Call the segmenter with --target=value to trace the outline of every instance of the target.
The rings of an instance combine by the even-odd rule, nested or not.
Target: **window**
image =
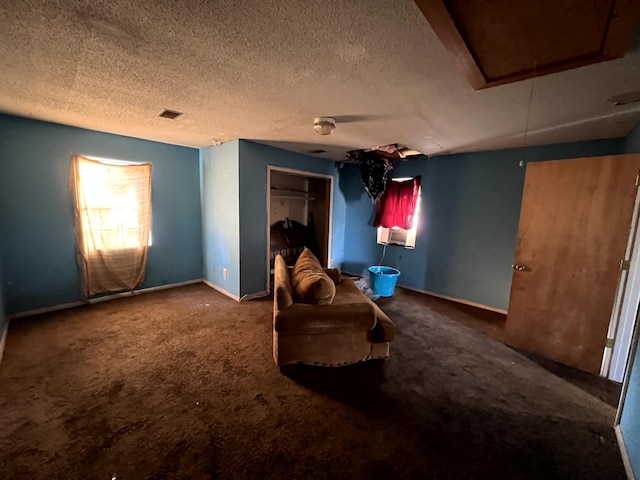
[[[100,251],[122,250],[141,247],[142,242],[150,245],[150,229],[145,243],[144,228],[144,218],[147,214],[145,206],[139,197],[145,195],[140,190],[142,181],[143,187],[148,183],[147,172],[143,171],[136,172],[122,167],[140,165],[120,161],[100,159],[91,159],[95,161],[80,162],[78,166],[79,187],[83,194],[79,197],[81,216],[81,227],[83,231],[84,250],[89,253]]]
[[[146,268],[147,251],[150,240],[151,202],[151,163],[136,163],[74,156],[72,163],[72,187],[75,198],[76,212],[76,230],[78,242],[78,259],[81,270],[85,296],[110,291],[132,290],[142,282]]]
[[[375,224],[377,228],[377,243],[403,246],[411,249],[415,248],[416,238],[420,208],[421,189],[420,184],[420,177],[412,178],[393,178],[391,182],[398,182],[393,186],[389,185],[387,189],[380,200],[377,211]]]

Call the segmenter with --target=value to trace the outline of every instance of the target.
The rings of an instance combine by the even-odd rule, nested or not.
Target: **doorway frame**
[[[633,213],[630,228],[630,232],[623,260],[629,262],[629,268],[625,270],[621,268],[615,299],[607,335],[607,345],[604,349],[600,375],[610,380],[624,382],[628,365],[628,360],[633,348],[633,337],[637,322],[637,314],[638,306],[635,307],[636,315],[628,316],[623,316],[623,308],[629,292],[630,280],[635,279],[640,275],[640,271],[634,262],[640,254],[640,188],[637,189]],[[622,342],[628,347],[623,349],[619,347]],[[638,176],[635,183],[638,187]]]
[[[329,181],[328,210],[328,234],[327,257],[327,264],[322,266],[325,268],[330,268],[332,263],[332,248],[333,238],[332,238],[334,183],[334,176],[329,174],[324,174],[289,168],[270,165],[267,165],[266,213],[266,274],[266,289],[267,293],[271,293],[271,284],[270,280],[271,274],[270,256],[271,252],[270,245],[270,228],[271,192],[271,172],[277,172],[306,177],[321,178]]]

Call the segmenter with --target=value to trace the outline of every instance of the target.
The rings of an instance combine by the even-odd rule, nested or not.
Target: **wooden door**
[[[506,330],[506,344],[594,374],[599,374],[619,274],[620,263],[625,253],[636,193],[636,179],[640,166],[640,155],[611,156],[530,163],[527,167]]]

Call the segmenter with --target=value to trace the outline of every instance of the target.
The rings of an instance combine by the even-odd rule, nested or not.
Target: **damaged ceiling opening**
[[[392,160],[407,159],[424,155],[420,152],[397,143],[379,146],[366,149],[352,150],[347,152],[347,159],[357,163],[359,167],[362,180],[365,190],[375,205],[386,189],[388,171],[392,169]]]
[[[397,143],[392,143],[394,144],[382,145],[364,149],[352,150],[347,152],[347,158],[351,160],[357,160],[358,157],[365,154],[375,156],[382,158],[386,158],[390,160],[401,159],[405,159],[422,155],[424,155],[418,151]]]

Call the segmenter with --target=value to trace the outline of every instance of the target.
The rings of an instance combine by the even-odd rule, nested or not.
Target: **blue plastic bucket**
[[[393,295],[397,280],[400,274],[400,271],[394,268],[386,266],[371,266],[368,268],[370,279],[370,288],[375,294],[384,297],[389,297]]]

